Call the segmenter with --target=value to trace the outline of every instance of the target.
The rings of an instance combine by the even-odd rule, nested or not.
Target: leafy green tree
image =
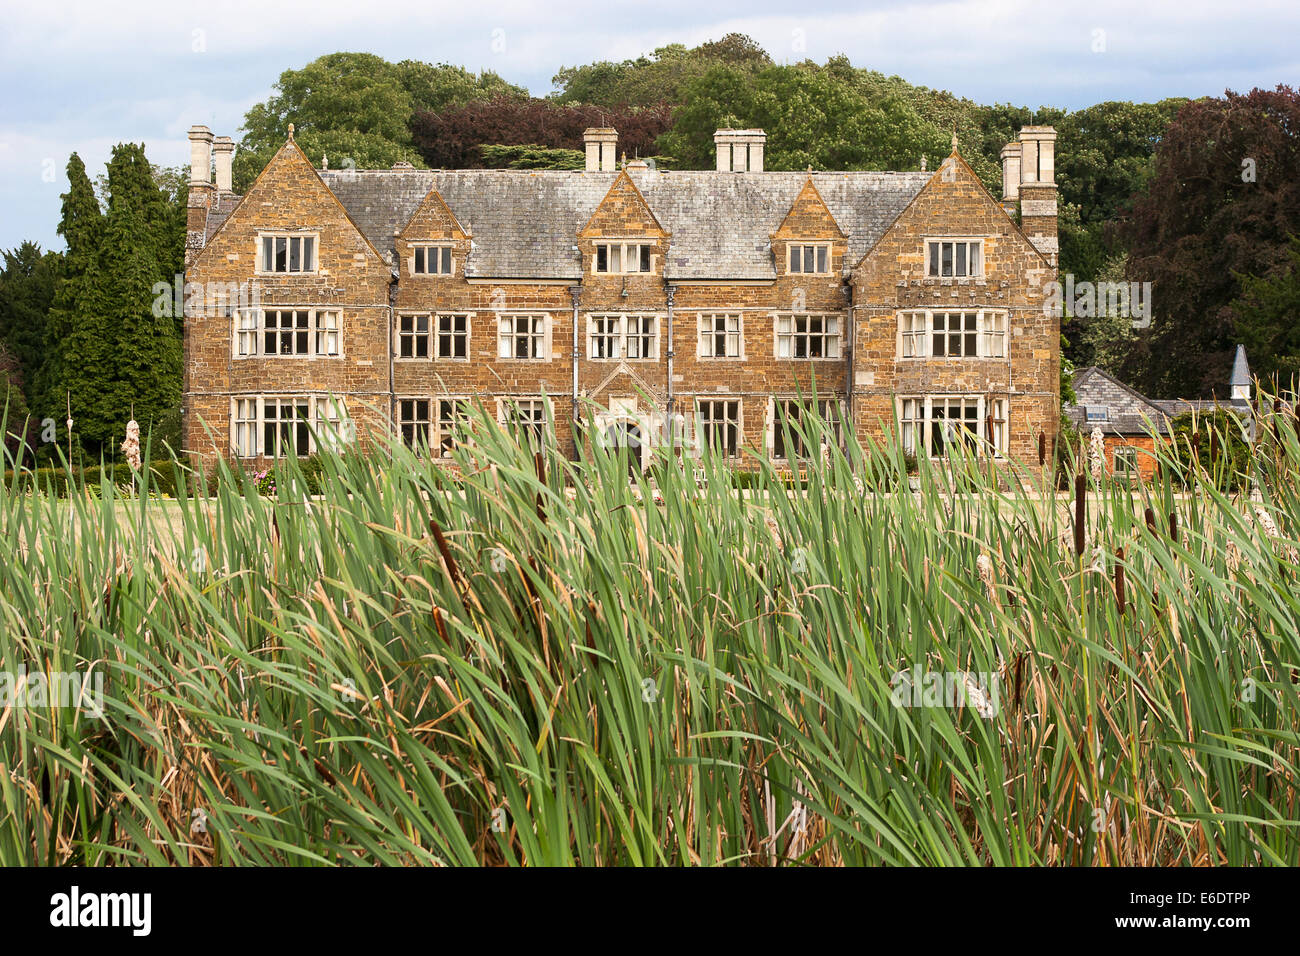
[[[4,267],[0,275],[0,347],[5,347],[16,364],[27,404],[35,401],[35,377],[46,357],[48,313],[53,305],[56,285],[62,266],[62,255],[57,252],[42,252],[37,244],[29,241],[21,244],[17,249],[3,252]]]
[[[561,67],[552,80],[558,102],[566,104],[584,104],[609,108],[630,107],[653,107],[663,103],[680,104],[686,101],[688,86],[716,66],[732,67],[742,72],[752,72],[772,65],[771,57],[753,40],[743,34],[731,33],[716,41],[710,41],[690,50],[682,44],[671,44],[654,50],[650,55],[617,63],[602,61],[578,67]]]
[[[91,308],[90,297],[98,269],[99,253],[104,229],[103,214],[83,161],[73,152],[66,167],[70,190],[62,195],[62,213],[58,231],[67,244],[46,325],[45,355],[38,368],[34,385],[29,387],[36,398],[32,411],[41,418],[50,417],[61,423],[65,418],[66,400],[65,375],[69,363],[75,365],[80,361],[74,354],[65,359],[68,342],[75,326],[81,325],[87,308]]]
[[[585,152],[578,150],[546,147],[534,144],[514,145],[487,144],[479,147],[486,168],[533,169],[557,169],[580,170],[585,167]]]
[[[1237,339],[1246,346],[1254,375],[1269,383],[1273,392],[1295,391],[1300,384],[1300,237],[1292,237],[1289,243],[1286,262],[1265,277],[1241,276],[1242,294],[1231,305]]]
[[[1130,358],[1137,374],[1124,373],[1148,394],[1204,396],[1223,391],[1229,378],[1239,327],[1232,305],[1242,295],[1242,275],[1266,277],[1287,266],[1289,238],[1300,233],[1300,94],[1288,86],[1189,102],[1181,108],[1157,146],[1155,172],[1124,223],[1123,238],[1129,243],[1129,278],[1153,283],[1153,318]]]
[[[735,66],[717,65],[687,87],[684,105],[676,113],[674,127],[658,140],[661,151],[677,157],[685,168],[711,168],[714,131],[724,127],[760,127],[768,131],[765,164],[771,169],[917,169],[922,153],[938,158],[947,155],[949,135],[925,120],[898,90],[887,85],[865,88],[842,70],[846,61],[834,61],[824,68],[812,63],[767,67],[755,73]]]
[[[423,167],[419,152],[412,148],[411,120],[416,111],[439,111],[498,96],[527,97],[527,92],[489,71],[476,75],[460,67],[408,60],[395,64],[373,54],[340,52],[320,57],[300,69],[282,72],[271,98],[252,107],[245,115],[242,140],[233,165],[233,187],[243,193],[286,139],[290,122],[295,125],[295,140],[315,164],[327,159],[332,167],[383,168],[400,161]]]

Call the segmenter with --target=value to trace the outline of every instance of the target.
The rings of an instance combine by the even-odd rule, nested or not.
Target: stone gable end
[[[623,171],[617,178],[602,201],[578,235],[584,239],[599,238],[605,236],[615,236],[619,238],[640,238],[661,240],[669,236],[650,209],[645,199],[627,172]]]
[[[810,175],[792,205],[781,225],[772,235],[774,241],[789,239],[823,239],[844,240],[845,236],[816,188]]]

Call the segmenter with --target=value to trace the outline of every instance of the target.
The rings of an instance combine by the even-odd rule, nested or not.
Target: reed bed
[[[456,454],[462,482],[398,445],[326,460],[322,496],[296,493],[293,462],[273,497],[222,465],[214,498],[192,494],[209,480],[179,469],[177,502],[103,483],[58,502],[20,469],[0,494],[0,671],[103,673],[103,709],[6,705],[0,712],[0,864],[101,865],[1213,865],[1300,864],[1296,764],[1300,742],[1297,439],[1291,412],[1264,419],[1246,490],[1227,497],[1198,463],[1182,488],[1166,452],[1160,481],[1131,489],[1082,464],[1077,501],[1041,491],[1052,477],[956,456],[942,469],[923,461],[913,490],[899,448],[852,443],[807,462],[807,486],[791,492],[763,459],[753,489],[737,490],[727,462],[657,451],[650,478],[630,484],[625,458],[598,447],[576,463],[548,451],[535,455],[485,419]],[[899,706],[900,672],[992,675],[996,682],[955,705]],[[827,446],[827,423],[809,418],[804,441]]]

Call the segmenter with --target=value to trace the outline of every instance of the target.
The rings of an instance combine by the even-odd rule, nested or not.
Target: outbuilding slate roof
[[[473,242],[466,269],[469,277],[498,278],[581,279],[576,237],[619,175],[613,172],[497,170],[440,171],[397,169],[393,170],[324,170],[319,173],[369,240],[391,261],[396,236],[434,185]],[[749,172],[629,170],[657,220],[671,235],[665,271],[666,279],[775,279],[770,237],[780,226],[808,176],[806,172]],[[848,240],[846,263],[851,265],[867,252],[934,174],[921,172],[821,172],[811,174],[817,189]]]
[[[1242,401],[1167,399],[1149,399],[1111,376],[1099,367],[1091,366],[1076,371],[1073,382],[1077,402],[1064,406],[1063,413],[1083,431],[1091,431],[1093,427],[1101,427],[1104,433],[1115,435],[1147,435],[1153,425],[1157,434],[1168,434],[1168,421],[1188,412],[1211,413],[1218,409],[1230,410],[1248,423],[1252,417],[1249,403]],[[1105,408],[1108,419],[1089,421],[1087,415],[1088,408]]]

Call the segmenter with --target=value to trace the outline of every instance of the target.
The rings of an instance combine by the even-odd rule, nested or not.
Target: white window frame
[[[289,359],[342,358],[342,310],[337,308],[283,306],[270,308],[240,310],[233,318],[233,358],[238,359],[260,358]],[[266,347],[266,335],[272,332],[267,323],[267,316],[272,313],[279,315],[283,313],[306,314],[306,324],[300,330],[295,326],[288,327],[289,334],[295,334],[300,331],[306,334],[306,350],[301,352],[267,352]],[[285,328],[277,326],[275,334],[285,335]]]
[[[809,460],[810,454],[798,454],[794,460],[790,459],[785,448],[781,449],[782,454],[778,454],[777,443],[784,440],[781,411],[784,406],[798,405],[806,408],[812,404],[810,399],[787,395],[785,396],[773,396],[768,403],[766,443],[770,460],[789,463]],[[837,398],[823,398],[816,400],[821,409],[822,417],[832,422],[837,445],[842,439],[842,430],[844,426],[844,405],[842,400]],[[791,436],[799,440],[796,433]]]
[[[306,457],[318,451],[318,437],[328,449],[335,449],[355,440],[355,423],[348,413],[346,401],[342,396],[311,393],[264,393],[266,394],[232,396],[230,409],[231,419],[231,451],[234,458],[247,459],[263,457],[278,460],[288,457],[277,435],[272,449],[267,449],[266,430],[268,423],[291,422],[295,420],[279,418],[280,408],[286,404],[305,406],[305,416],[294,427],[296,435],[298,427],[304,427],[305,448],[298,449],[296,436],[294,444],[297,457]],[[267,416],[268,407],[274,407],[276,414],[274,418]]]
[[[455,274],[454,242],[449,241],[411,242],[411,252],[409,260],[409,274],[414,277],[447,277]],[[430,250],[436,250],[439,269],[434,271],[427,270],[430,260],[429,254]],[[417,252],[423,253],[423,258],[425,266],[424,270],[417,270]],[[444,272],[441,267],[445,261],[447,268]]]
[[[923,245],[923,271],[926,279],[981,279],[985,277],[985,262],[984,237],[956,236],[935,236],[925,238]],[[944,274],[943,246],[952,246],[949,261],[950,274]],[[957,273],[958,259],[965,257],[965,273]],[[971,255],[972,249],[978,261],[976,267],[972,272],[971,264],[972,260]],[[960,253],[957,248],[959,244],[965,247]],[[937,272],[931,272],[932,265],[936,268]]]
[[[1112,461],[1112,475],[1125,477],[1134,476],[1140,471],[1139,458],[1139,447],[1132,445],[1119,445],[1113,448]],[[1127,463],[1121,465],[1121,458]]]
[[[725,441],[719,452],[725,458],[740,458],[744,447],[744,403],[742,397],[723,394],[697,395],[693,404],[695,447],[698,455],[702,455],[708,447],[718,448],[710,442],[713,430],[719,427],[734,429],[734,449],[728,447]],[[717,406],[723,406],[723,417],[716,417]],[[726,414],[734,404],[734,419]],[[704,413],[707,405],[709,414]]]
[[[395,317],[394,342],[394,361],[416,361],[427,362],[432,360],[435,345],[433,336],[434,322],[434,314],[426,312],[402,312]],[[410,343],[411,355],[404,355],[403,350],[406,342]],[[421,339],[424,343],[424,355],[418,354]],[[403,329],[403,324],[409,320],[410,330]],[[420,328],[420,320],[423,320],[424,328]]]
[[[531,430],[530,446],[539,450],[547,444],[553,419],[550,402],[543,396],[505,396],[497,399],[497,421],[502,428],[512,432],[521,428]]]
[[[591,274],[596,275],[655,275],[658,256],[655,251],[656,241],[641,239],[602,239],[594,243],[591,262]],[[636,268],[627,269],[629,248],[638,250],[633,257]],[[599,268],[602,249],[605,253],[606,269]],[[641,268],[643,258],[647,260],[647,268]],[[643,247],[648,250],[643,257],[639,249]],[[616,256],[618,268],[612,268]]]
[[[1008,355],[1008,331],[1009,315],[1006,309],[973,308],[904,309],[898,313],[898,336],[896,353],[899,360],[925,359],[948,360],[985,359],[1006,359]],[[937,316],[961,316],[963,325],[966,316],[975,315],[973,331],[962,328],[951,332],[949,319],[945,318],[943,331],[935,331],[934,324]],[[945,355],[934,355],[934,338],[937,334],[945,337]],[[963,353],[959,355],[952,354],[948,347],[952,336],[957,336]],[[974,335],[974,354],[965,354],[966,336]]]
[[[552,356],[552,322],[549,313],[521,312],[497,312],[498,344],[497,358],[503,361],[549,361]],[[528,339],[530,354],[522,357],[515,354],[515,348],[520,338]],[[539,324],[521,332],[518,325],[521,320]]]
[[[459,444],[455,434],[456,421],[461,420],[468,423],[473,413],[474,399],[469,395],[421,394],[408,393],[396,396],[395,422],[399,439],[422,457],[443,460],[451,458],[455,447]],[[455,415],[455,406],[463,410],[460,416]],[[453,412],[450,417],[445,414],[449,409]],[[408,439],[408,428],[411,433]]]
[[[426,395],[406,395],[396,397],[395,417],[398,436],[404,445],[417,450],[430,447],[432,442],[433,399]]]
[[[430,447],[433,458],[450,459],[455,448],[462,443],[455,434],[458,420],[468,423],[473,413],[473,399],[468,396],[454,396],[434,395],[430,408],[431,423],[430,430]],[[450,406],[452,411],[450,416],[444,414]],[[461,414],[455,414],[455,408],[460,408]]]
[[[825,241],[791,241],[786,243],[786,270],[789,275],[829,275],[832,270],[832,243]],[[795,268],[796,249],[799,253],[799,268]],[[810,257],[813,268],[807,268]]]
[[[741,360],[745,359],[744,338],[744,313],[739,311],[698,312],[697,321],[698,340],[697,345],[697,357],[701,359],[720,360]],[[723,354],[717,354],[717,345],[720,338],[723,345]]]
[[[255,272],[260,275],[277,276],[313,275],[319,272],[320,238],[318,231],[258,231],[254,253],[256,266]],[[300,241],[304,239],[310,239],[311,261],[311,268],[294,270],[288,268],[291,263],[293,240]],[[283,239],[286,247],[286,269],[280,270],[272,268],[273,263],[267,260],[265,243],[268,239],[272,241],[272,258],[278,253],[278,243]]]
[[[839,360],[843,357],[843,342],[845,326],[843,313],[800,313],[785,312],[773,314],[774,355],[779,360],[810,361]],[[814,338],[822,338],[821,355],[810,355]],[[805,354],[797,356],[802,338]],[[820,323],[821,331],[813,331],[814,323]]]
[[[620,313],[601,313],[588,313],[587,320],[587,351],[589,360],[598,362],[615,361],[642,362],[653,362],[659,360],[662,319],[661,314],[648,312]],[[639,347],[635,350],[646,354],[629,355],[629,342],[633,339],[649,339],[648,348]],[[608,340],[610,355],[597,355],[597,340]],[[639,330],[645,322],[653,322],[653,331],[647,335]],[[597,325],[604,325],[601,331],[597,333]],[[638,346],[646,346],[641,341]]]
[[[900,441],[906,454],[919,454],[917,439],[922,438],[929,453],[933,425],[937,422],[960,422],[962,428],[972,431],[963,424],[969,420],[975,424],[973,448],[979,456],[986,457],[991,447],[995,458],[1004,458],[1007,452],[1010,428],[1008,398],[979,394],[936,393],[932,394],[900,396],[897,400],[897,410],[900,427]],[[961,418],[935,417],[934,408],[940,402],[947,412],[957,402],[963,411],[973,404],[975,415],[974,419]],[[945,449],[954,442],[951,436],[944,441]],[[928,454],[933,460],[940,460],[942,455]],[[955,433],[956,429],[948,429],[950,436]],[[989,433],[990,423],[993,429],[991,439]]]

